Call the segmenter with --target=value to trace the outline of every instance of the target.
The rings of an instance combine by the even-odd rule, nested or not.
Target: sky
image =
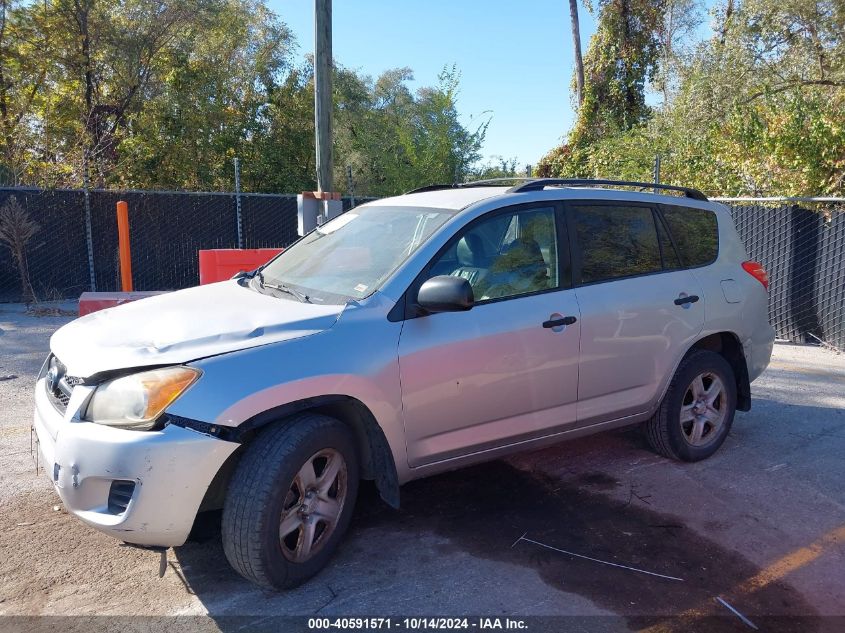
[[[574,120],[570,89],[573,61],[568,2],[561,0],[333,0],[333,56],[339,64],[377,78],[386,69],[409,66],[414,72],[413,88],[435,84],[442,67],[455,64],[461,75],[458,109],[464,125],[474,130],[481,121],[491,120],[482,152],[485,159],[497,156],[518,161],[516,166],[535,165],[540,157],[560,142]],[[267,0],[268,5],[291,29],[299,45],[300,57],[313,50],[313,0]],[[582,49],[584,53],[595,26],[592,17],[580,7]]]

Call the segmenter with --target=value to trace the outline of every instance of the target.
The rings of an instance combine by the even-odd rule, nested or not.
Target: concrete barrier
[[[79,303],[79,316],[84,316],[93,312],[156,295],[164,293],[166,291],[135,291],[131,292],[85,292],[80,296]]]

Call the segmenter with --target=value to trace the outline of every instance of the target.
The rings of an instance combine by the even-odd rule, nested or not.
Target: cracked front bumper
[[[172,425],[160,431],[131,431],[82,421],[74,417],[74,410],[79,408],[81,399],[72,397],[64,416],[49,400],[43,378],[36,383],[34,423],[42,465],[67,510],[92,527],[125,542],[150,546],[178,546],[185,542],[203,498],[216,473],[238,445]],[[119,481],[123,496],[120,504],[110,503],[110,496],[114,497],[113,483]]]

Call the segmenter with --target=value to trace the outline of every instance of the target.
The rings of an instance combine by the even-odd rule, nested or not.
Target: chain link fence
[[[771,200],[748,200],[726,199],[724,203],[730,205],[737,229],[751,258],[763,264],[770,277],[770,318],[779,338],[801,343],[823,343],[845,351],[845,200],[803,199],[798,202]]]
[[[726,199],[750,257],[764,264],[770,276],[770,317],[779,337],[796,342],[825,343],[845,351],[845,202],[805,199],[800,202]],[[93,190],[89,196],[91,227],[90,252],[97,291],[119,290],[116,202],[124,199],[129,205],[134,286],[138,290],[162,290],[188,287],[198,284],[198,249],[238,248],[238,219],[235,193],[202,193]],[[91,287],[85,199],[83,191],[1,188],[0,193],[0,302],[18,302],[27,296],[13,248],[2,238],[10,207],[19,207],[26,218],[38,225],[23,248],[33,295],[39,300],[74,298]],[[290,194],[241,194],[242,248],[284,247],[297,239],[297,196]],[[343,199],[344,211],[351,207],[351,199]]]
[[[189,287],[199,283],[198,249],[285,247],[297,239],[297,200],[295,194],[240,194],[242,238],[239,246],[236,193],[201,193],[93,190],[89,192],[91,238],[89,244],[86,228],[86,204],[84,192],[77,190],[48,190],[17,188],[0,188],[0,303],[27,300],[27,289],[21,281],[20,264],[15,257],[15,249],[3,238],[5,225],[8,233],[20,232],[20,214],[11,214],[11,209],[18,209],[26,220],[38,226],[26,242],[24,250],[32,294],[39,300],[77,298],[81,293],[92,289],[92,278],[98,291],[120,290],[116,205],[119,200],[127,201],[129,209],[133,279],[135,290],[165,290]],[[347,198],[343,200],[343,210],[348,210],[353,202]],[[356,203],[367,202],[367,198],[357,198]]]

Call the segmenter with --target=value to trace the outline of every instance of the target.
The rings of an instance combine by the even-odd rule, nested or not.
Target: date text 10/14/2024
[[[516,618],[484,617],[470,618],[422,617],[390,618],[386,617],[353,617],[349,618],[308,618],[308,630],[374,630],[378,629],[389,630],[474,630],[527,630],[527,625],[524,620]]]

